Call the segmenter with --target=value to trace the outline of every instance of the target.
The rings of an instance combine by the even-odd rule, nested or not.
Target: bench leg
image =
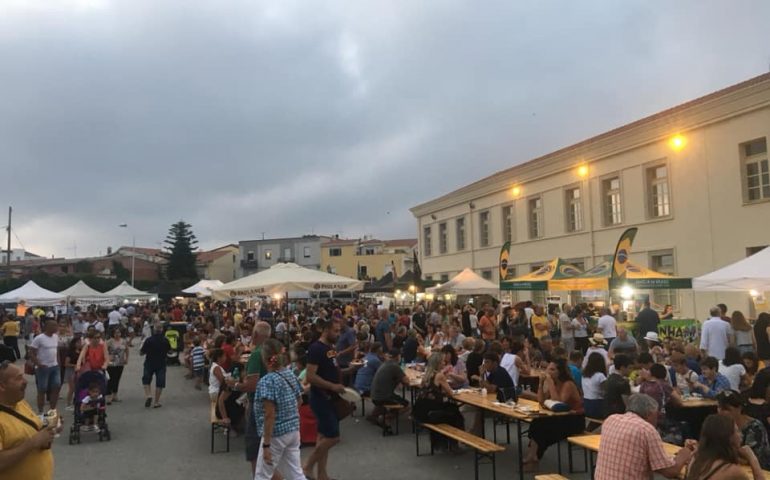
[[[496,455],[494,454],[493,453],[491,457],[492,461],[493,476],[493,480],[496,480]]]
[[[561,474],[562,472],[562,461],[561,448],[562,442],[560,441],[558,442],[557,443],[557,463],[558,473]],[[569,445],[567,445],[568,450],[569,449]]]
[[[517,436],[518,440],[517,442],[519,470],[519,478],[522,479],[524,478],[523,450],[522,441],[521,420],[517,420]]]
[[[230,429],[228,426],[225,431],[226,433],[226,452],[229,453],[230,451]]]
[[[479,454],[478,452],[474,452],[474,462],[475,480],[479,480]]]
[[[416,444],[416,456],[419,457],[419,442],[420,430],[418,426],[417,427],[416,422],[413,421],[413,427],[415,436]]]
[[[214,452],[215,443],[215,425],[213,422],[211,425],[211,454],[215,453]]]

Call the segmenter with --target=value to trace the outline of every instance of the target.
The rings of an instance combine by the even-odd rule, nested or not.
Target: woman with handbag
[[[290,369],[288,356],[283,352],[284,348],[279,340],[271,339],[265,342],[261,349],[262,362],[267,368],[267,374],[260,379],[255,392],[254,411],[258,433],[262,440],[255,472],[255,480],[271,480],[276,469],[285,480],[306,480],[301,466],[300,453],[300,421],[298,407],[302,389],[296,377]]]

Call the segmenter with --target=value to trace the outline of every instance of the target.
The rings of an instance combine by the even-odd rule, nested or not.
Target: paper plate
[[[340,397],[349,402],[356,404],[361,401],[361,397],[359,393],[355,390],[346,386],[345,392],[340,394]]]

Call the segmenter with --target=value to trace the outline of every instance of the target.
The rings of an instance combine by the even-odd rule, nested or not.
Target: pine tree
[[[197,240],[192,231],[192,226],[182,220],[171,225],[169,232],[165,241],[167,252],[163,253],[168,262],[166,269],[166,277],[170,280],[182,280],[191,281],[198,280],[196,268],[196,255],[193,251],[197,249]]]

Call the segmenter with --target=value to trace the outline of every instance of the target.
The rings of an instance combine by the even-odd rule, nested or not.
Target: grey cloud
[[[317,4],[295,1],[122,2],[70,0],[51,1],[31,10],[21,1],[0,7],[0,53],[4,92],[0,99],[0,162],[18,181],[5,182],[4,198],[16,208],[20,239],[43,254],[72,255],[67,246],[76,240],[79,254],[95,254],[109,245],[126,243],[126,232],[116,229],[117,223],[130,222],[140,244],[155,247],[170,223],[182,217],[192,222],[203,247],[257,236],[339,232],[393,237],[416,234],[407,208],[495,171],[767,70],[769,34],[760,19],[770,17],[770,5],[758,0],[744,2],[739,10],[724,2],[604,1],[582,2],[325,2]]]

